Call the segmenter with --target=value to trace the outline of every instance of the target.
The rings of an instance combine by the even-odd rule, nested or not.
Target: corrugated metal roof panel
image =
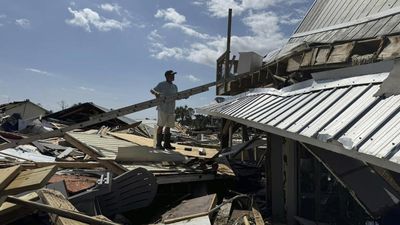
[[[376,162],[370,157],[372,156],[384,162],[381,166],[388,162],[400,163],[400,96],[394,96],[386,98],[379,96],[374,96],[380,88],[380,83],[384,78],[383,74],[376,74],[367,76],[342,79],[334,81],[315,80],[313,83],[309,82],[305,85],[299,84],[277,91],[271,91],[267,90],[263,93],[246,97],[241,97],[240,101],[232,102],[232,106],[239,103],[241,107],[233,107],[229,113],[210,111],[207,106],[200,109],[202,112],[229,119],[270,132],[286,136],[298,140],[306,140],[314,144],[322,146],[326,143],[327,148],[350,154],[357,152],[354,157],[361,157],[360,154],[366,154],[366,161]],[[400,166],[396,166],[396,170],[400,172]]]
[[[299,26],[294,35],[290,38],[289,43],[308,42],[330,43],[334,41],[342,41],[365,38],[373,38],[382,35],[389,35],[400,31],[400,26],[396,28],[399,23],[400,5],[400,0],[317,0]]]

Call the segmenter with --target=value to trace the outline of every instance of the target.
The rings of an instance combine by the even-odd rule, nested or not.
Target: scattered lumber
[[[5,202],[1,205],[0,210],[0,218],[1,224],[7,224],[13,222],[26,216],[34,212],[35,211],[30,208],[24,207],[22,206],[7,202]],[[18,198],[20,199],[28,201],[35,201],[39,199],[39,197],[36,192],[32,192],[27,194],[20,197]],[[5,200],[6,196],[4,196]]]
[[[57,170],[57,166],[52,165],[54,166],[50,166],[31,170],[24,171],[19,174],[3,191],[2,194],[5,195],[21,193],[22,192],[37,189],[43,187],[48,181],[55,173]]]
[[[13,196],[7,196],[7,197],[6,201],[9,202],[23,206],[25,206],[29,207],[50,213],[56,214],[59,216],[64,217],[78,221],[90,224],[97,225],[120,225],[117,223],[111,222],[91,217],[81,213],[74,211],[64,209],[60,208],[57,206],[55,207],[35,202],[23,200],[15,197]],[[75,222],[71,224],[78,224]]]
[[[65,140],[67,141],[78,149],[97,161],[105,167],[114,173],[118,175],[122,174],[128,170],[117,163],[112,161],[102,160],[98,159],[99,157],[103,157],[92,149],[89,146],[85,145],[78,140],[71,136],[70,134],[66,133],[64,136]]]

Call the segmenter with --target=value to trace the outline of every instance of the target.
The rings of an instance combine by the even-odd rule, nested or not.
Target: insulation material
[[[332,51],[327,61],[328,65],[330,63],[342,63],[347,62],[352,51],[354,47],[354,44],[352,43],[345,43],[347,44],[336,45],[334,46]]]
[[[388,37],[389,41],[390,42],[388,46],[385,47],[379,55],[378,58],[381,59],[388,59],[398,57],[400,52],[400,36],[391,36],[393,37]]]

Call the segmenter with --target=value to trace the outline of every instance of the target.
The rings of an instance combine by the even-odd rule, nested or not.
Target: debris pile
[[[0,224],[19,224],[23,223],[42,224],[255,224],[264,224],[252,195],[234,194],[228,190],[235,187],[236,176],[227,158],[238,153],[240,149],[219,151],[217,147],[218,141],[217,132],[206,133],[198,132],[191,135],[188,127],[178,125],[174,131],[175,151],[155,150],[153,137],[154,127],[123,117],[62,133],[57,137],[46,138],[46,133],[63,129],[77,123],[88,120],[94,116],[108,111],[92,103],[83,103],[53,114],[41,115],[23,120],[19,111],[8,116],[4,110],[1,119],[0,142],[5,144],[31,137],[44,136],[27,144],[0,150]]]

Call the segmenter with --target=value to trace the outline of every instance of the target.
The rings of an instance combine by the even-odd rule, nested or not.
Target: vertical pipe
[[[228,78],[229,74],[230,67],[229,63],[230,57],[230,50],[231,32],[232,14],[232,10],[230,7],[228,17],[228,22],[227,39],[227,49],[225,55],[225,67],[224,84],[224,88],[226,84],[226,79]]]

